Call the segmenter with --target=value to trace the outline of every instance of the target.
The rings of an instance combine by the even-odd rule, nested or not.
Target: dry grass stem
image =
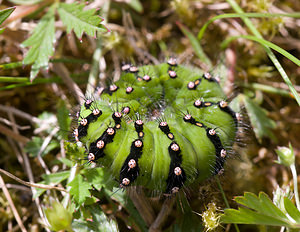
[[[0,133],[1,133],[19,142],[23,144],[25,144],[30,141],[27,137],[25,137],[17,133],[16,133],[7,127],[1,124],[0,125]]]
[[[127,192],[130,198],[134,204],[141,216],[144,220],[147,225],[149,226],[154,222],[155,218],[155,213],[148,199],[145,195],[142,189],[138,189],[138,192],[136,189],[132,188],[128,188],[128,190]]]
[[[51,186],[53,185],[37,184],[32,182],[28,182],[24,181],[10,173],[0,168],[0,172],[20,183],[29,187],[38,188],[49,190],[56,190],[65,192],[69,192],[67,190],[61,187]]]
[[[27,231],[23,224],[23,223],[16,208],[12,199],[7,188],[6,187],[5,183],[1,175],[0,176],[0,185],[7,200],[10,206],[16,220],[22,232],[26,232]]]
[[[157,232],[162,231],[161,229],[165,221],[170,214],[173,208],[173,206],[175,202],[176,197],[172,196],[174,197],[167,198],[164,202],[160,211],[154,222],[152,224],[150,228],[149,227],[149,232]]]
[[[64,64],[60,63],[54,63],[53,66],[54,72],[59,75],[62,79],[73,95],[76,99],[79,104],[82,104],[84,101],[85,97],[83,93],[76,83],[73,81],[67,68],[66,68]]]

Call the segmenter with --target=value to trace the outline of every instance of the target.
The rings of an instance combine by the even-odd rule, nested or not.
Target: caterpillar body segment
[[[169,194],[177,193],[180,189],[193,183],[202,181],[215,174],[221,173],[227,156],[227,151],[233,144],[237,128],[237,122],[236,113],[231,109],[226,101],[226,97],[219,84],[219,80],[209,74],[197,69],[176,64],[175,59],[170,59],[167,63],[138,67],[131,65],[123,65],[120,79],[106,88],[97,100],[87,100],[81,107],[78,120],[78,128],[73,132],[78,139],[86,145],[89,162],[95,162],[111,169],[112,175],[122,188],[133,185],[142,186]]]

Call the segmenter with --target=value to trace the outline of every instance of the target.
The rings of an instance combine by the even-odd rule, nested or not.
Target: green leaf
[[[289,198],[285,197],[284,200],[284,207],[288,214],[299,224],[300,224],[300,213],[299,211]]]
[[[91,229],[87,221],[80,219],[75,219],[72,223],[72,228],[74,232],[79,232],[94,231],[94,227],[92,228]]]
[[[244,194],[244,196],[235,198],[235,201],[239,204],[247,208],[239,207],[238,210],[232,209],[225,209],[225,214],[221,217],[221,221],[224,223],[250,224],[262,225],[279,226],[283,226],[291,228],[300,228],[300,224],[290,220],[278,207],[274,205],[274,204],[271,200],[265,193],[261,192],[258,197],[254,194],[249,192]]]
[[[143,7],[139,0],[130,0],[128,3],[128,5],[138,12],[141,13],[143,12]]]
[[[275,216],[287,219],[284,213],[276,206],[273,203],[270,199],[265,193],[261,192],[260,193],[258,198],[255,194],[248,192],[247,191],[244,195],[244,197],[237,197],[235,200],[237,203],[242,205],[249,206],[254,208],[260,212],[266,215],[271,216]]]
[[[45,174],[43,175],[42,176],[44,180],[38,183],[43,184],[49,185],[51,184],[58,185],[56,184],[60,183],[69,177],[70,173],[70,171],[63,171],[61,172],[49,174]],[[38,197],[43,194],[46,190],[47,189],[43,189],[37,188],[36,190],[36,194],[32,197],[34,198]]]
[[[57,161],[59,161],[64,164],[68,167],[70,168],[74,165],[72,161],[66,158],[61,157],[57,159],[59,160]]]
[[[17,7],[10,7],[12,8],[3,9],[5,10],[0,10],[0,25],[5,21],[16,8]],[[0,28],[0,35],[4,32],[5,28]]]
[[[96,9],[85,10],[83,9],[85,5],[83,4],[71,3],[73,4],[60,3],[59,5],[58,12],[61,19],[64,24],[66,25],[67,29],[67,33],[70,33],[72,29],[73,30],[78,38],[81,39],[84,31],[88,35],[96,37],[96,31],[107,31],[107,29],[101,24],[100,24],[103,20],[97,15],[95,15]]]
[[[5,21],[16,8],[17,7],[12,7],[2,10],[0,10],[0,25]]]
[[[25,41],[21,44],[26,47],[32,46],[31,47],[23,61],[24,64],[33,64],[30,75],[31,82],[37,75],[40,69],[43,68],[47,69],[49,62],[49,57],[53,55],[54,51],[53,43],[55,42],[55,14],[54,16],[55,10],[54,6],[48,9],[47,14],[43,16],[38,24],[34,30],[32,35]]]
[[[61,99],[58,103],[57,117],[59,126],[60,128],[60,133],[65,141],[66,139],[67,141],[68,137],[70,129],[71,120],[69,115],[69,111],[66,106],[65,102],[62,100]]]
[[[29,153],[31,157],[37,157],[38,154],[44,141],[45,140],[39,137],[33,137],[32,140],[27,143],[24,149],[25,151]],[[41,156],[43,156],[47,154],[52,150],[59,147],[59,145],[58,141],[54,140],[52,140],[41,154]]]
[[[199,58],[200,60],[206,64],[210,69],[212,66],[212,64],[210,60],[204,52],[202,47],[196,37],[182,24],[178,22],[177,23],[177,24],[186,37],[189,39],[195,53]]]
[[[110,219],[108,219],[104,213],[98,205],[94,205],[89,207],[88,208],[92,215],[93,219],[92,225],[97,227],[96,231],[107,232],[119,232],[117,224],[114,220]],[[89,222],[87,223],[92,223],[90,222]]]
[[[73,197],[78,205],[80,205],[84,202],[87,197],[91,197],[90,196],[89,188],[90,190],[92,188],[90,184],[85,181],[84,180],[82,176],[82,175],[79,174],[75,176],[75,178],[67,185],[71,187],[70,192],[70,193]]]
[[[105,169],[100,167],[96,168],[87,169],[83,170],[84,175],[87,179],[88,182],[92,185],[98,190],[99,190],[103,187],[105,187],[109,189],[112,189],[116,182],[111,178],[111,174]]]
[[[70,174],[70,171],[61,171],[63,172],[59,172],[50,174],[43,174],[42,176],[46,183],[47,184],[56,184],[60,183],[64,180],[68,178]]]
[[[273,133],[272,131],[276,126],[276,124],[272,119],[268,118],[266,111],[251,99],[247,96],[243,95],[242,99],[246,109],[252,126],[256,136],[258,140],[261,140],[264,136],[269,137],[275,140],[276,140],[276,138]]]

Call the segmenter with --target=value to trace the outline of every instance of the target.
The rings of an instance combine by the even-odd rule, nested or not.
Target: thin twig
[[[53,65],[53,69],[55,73],[59,75],[65,83],[80,105],[81,104],[84,102],[84,95],[80,88],[78,86],[72,79],[70,76],[68,69],[66,68],[64,64],[60,63],[54,63]]]
[[[165,221],[171,212],[173,208],[173,206],[175,202],[176,197],[174,196],[171,197],[166,199],[163,204],[161,209],[157,217],[149,229],[149,232],[157,232],[161,231],[161,227],[162,227]]]
[[[30,141],[29,139],[17,133],[16,133],[10,129],[5,126],[0,124],[0,133],[1,133],[21,143],[25,144]]]
[[[9,189],[12,188],[10,189],[15,189],[23,191],[31,192],[30,188],[26,187],[26,186],[14,184],[8,183],[6,183],[6,187]]]
[[[17,210],[11,197],[7,188],[6,187],[5,183],[1,175],[0,176],[0,187],[1,187],[6,198],[10,206],[16,220],[18,224],[22,231],[22,232],[26,232],[28,230],[26,230],[20,217]]]
[[[10,126],[12,126],[12,122],[11,122],[5,118],[0,117],[0,122],[2,122],[7,125]],[[25,126],[15,125],[19,130],[27,130],[31,128],[29,125]]]
[[[69,192],[67,190],[63,188],[50,185],[40,184],[35,184],[37,183],[23,181],[23,180],[4,170],[0,168],[0,172],[13,179],[20,183],[29,187],[39,188],[49,190],[56,190],[65,192]]]
[[[32,122],[32,123],[36,123],[38,124],[42,122],[42,120],[40,120],[40,119],[29,114],[17,109],[13,107],[8,106],[0,105],[0,111],[6,112],[10,112],[19,117],[24,118]]]
[[[136,190],[137,189],[129,188],[127,192],[130,198],[147,225],[150,227],[153,222],[154,222],[155,218],[155,214],[153,209],[150,203],[145,195],[143,190],[141,189],[140,188],[138,194]]]
[[[25,170],[30,182],[34,183],[34,178],[29,159],[27,155],[24,151],[24,145],[19,142],[17,143],[20,149],[20,152],[23,158]],[[37,196],[34,200],[38,210],[40,216],[43,221],[44,221],[45,225],[49,225],[46,218],[43,213],[42,207],[41,206],[40,201],[38,197]],[[12,113],[13,112],[8,112],[8,116],[9,118],[13,123],[13,131],[18,134],[19,134],[19,132],[15,125],[16,125],[15,119]],[[36,190],[35,188],[31,186],[31,190],[33,195],[35,195],[37,191]],[[46,229],[45,227],[46,231],[50,231],[47,227]]]
[[[292,171],[293,180],[294,188],[294,192],[296,204],[298,210],[300,211],[300,203],[299,199],[298,186],[297,173],[295,165],[295,164],[294,162],[291,166],[290,164],[291,173]]]
[[[46,164],[42,158],[41,155],[47,147],[51,141],[52,137],[57,134],[59,130],[58,128],[54,128],[50,134],[45,138],[39,151],[37,156],[39,161],[41,165],[45,170],[46,174],[50,174],[51,173],[48,168]]]

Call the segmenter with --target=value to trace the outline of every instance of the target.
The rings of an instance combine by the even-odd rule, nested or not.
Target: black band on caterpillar
[[[91,143],[89,149],[88,159],[90,162],[94,162],[98,160],[100,158],[104,157],[104,152],[103,152],[106,145],[114,141],[113,140],[113,139],[116,133],[115,128],[109,127],[103,133],[96,141]]]
[[[162,132],[166,135],[167,135],[167,137],[171,140],[175,139],[174,138],[173,132],[172,134],[170,130],[170,129],[167,123],[168,122],[162,121],[159,122],[159,127]]]
[[[215,130],[211,128],[206,128],[206,132],[207,136],[211,141],[214,145],[216,153],[216,162],[215,167],[214,174],[219,174],[223,169],[226,156],[226,151],[223,146],[221,141]]]
[[[169,194],[172,193],[177,193],[179,190],[183,185],[186,179],[186,177],[185,172],[181,166],[182,161],[181,150],[179,146],[176,142],[172,142],[169,146],[168,150],[171,160],[169,169],[169,173],[167,181],[167,187],[165,192]]]
[[[123,187],[130,185],[131,183],[135,181],[139,174],[139,170],[138,159],[141,157],[143,148],[143,144],[142,140],[138,139],[134,141],[133,141],[131,145],[130,153],[127,157],[121,169],[120,174],[120,186]]]
[[[194,105],[197,109],[198,108],[208,107],[214,105],[218,105],[221,110],[229,114],[233,118],[236,128],[238,125],[237,114],[229,107],[227,102],[225,101],[221,101],[216,103],[212,102],[205,102],[198,99],[194,102],[193,106]]]

